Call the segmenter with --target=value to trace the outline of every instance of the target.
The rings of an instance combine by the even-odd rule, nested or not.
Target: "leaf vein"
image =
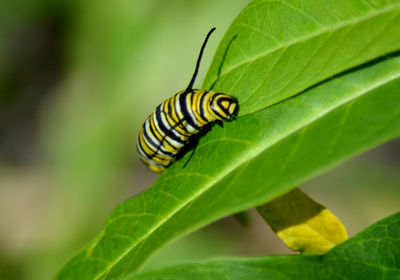
[[[400,5],[398,4],[396,5],[388,6],[388,7],[380,10],[376,10],[377,12],[351,19],[340,22],[333,26],[322,29],[318,31],[290,41],[284,43],[274,48],[268,50],[264,53],[262,53],[248,60],[244,60],[244,61],[232,66],[218,76],[217,78],[220,78],[228,74],[237,68],[242,66],[251,62],[267,56],[272,53],[282,48],[291,46],[301,42],[307,41],[308,40],[319,36],[322,34],[340,29],[349,25],[356,24],[384,14],[391,12],[395,9],[399,9]],[[217,81],[215,79],[209,84],[213,84]]]

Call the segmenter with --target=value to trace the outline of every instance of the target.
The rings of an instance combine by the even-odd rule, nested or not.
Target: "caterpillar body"
[[[156,108],[144,122],[138,135],[137,144],[137,148],[141,161],[150,168],[154,172],[161,173],[175,161],[178,153],[190,140],[191,136],[201,131],[204,126],[212,122],[217,121],[232,120],[237,115],[238,105],[236,98],[222,93],[192,88],[196,78],[204,49],[207,42],[211,34],[216,28],[212,28],[207,35],[205,40],[201,48],[193,76],[187,88],[177,93],[156,107]]]

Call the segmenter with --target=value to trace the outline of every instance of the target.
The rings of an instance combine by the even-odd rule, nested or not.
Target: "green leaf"
[[[301,183],[341,161],[387,140],[400,135],[400,58],[394,57],[333,79],[306,92],[270,108],[241,117],[222,128],[215,126],[206,137],[201,138],[192,156],[188,154],[160,176],[153,186],[137,196],[125,202],[113,211],[104,230],[95,241],[70,261],[59,274],[59,279],[105,279],[116,279],[138,269],[148,256],[160,247],[182,235],[227,215],[267,202],[287,191],[293,186]]]
[[[296,94],[314,84],[342,71],[382,55],[400,48],[400,0],[314,0],[300,1],[280,0],[276,1],[258,0],[251,3],[234,21],[221,42],[204,83],[204,88],[227,93],[237,97],[241,105],[240,115],[244,115],[266,107]]]
[[[258,258],[240,259],[224,259],[192,264],[185,264],[136,275],[124,279],[127,280],[142,280],[149,279],[170,280],[188,279],[199,280],[203,279],[224,280],[233,279],[237,280],[244,279],[262,280],[267,279],[281,280],[294,279],[361,279],[365,280],[388,279],[400,279],[400,212],[378,222],[330,251],[326,255],[318,256],[303,256],[299,255],[285,256],[274,256]]]
[[[200,139],[196,148],[174,164],[147,190],[117,207],[110,216],[103,231],[85,248],[68,262],[58,275],[57,279],[118,279],[137,270],[149,256],[165,244],[220,218],[267,202],[321,172],[352,156],[400,135],[400,58],[382,59],[327,81],[285,101],[263,110],[258,110],[300,91],[333,74],[400,47],[400,25],[397,15],[400,11],[400,1],[375,1],[372,8],[362,1],[337,1],[312,1],[316,6],[299,14],[298,9],[288,9],[286,2],[270,1],[265,2],[257,1],[244,10],[243,14],[257,13],[266,10],[275,17],[281,15],[280,39],[292,38],[294,42],[302,42],[281,50],[282,57],[286,57],[284,65],[272,56],[254,60],[257,56],[264,57],[267,44],[247,44],[257,37],[255,33],[243,39],[245,32],[241,32],[231,44],[236,44],[247,52],[240,54],[227,52],[221,71],[222,75],[213,88],[239,96],[241,116],[222,127],[214,126],[206,136]],[[337,27],[343,27],[346,32],[332,30],[324,36],[335,38],[332,42],[314,41],[306,43],[315,37],[318,28],[305,19],[319,15],[322,21],[326,17]],[[247,69],[252,69],[245,78],[239,79],[236,71],[228,71],[227,65],[236,65],[244,57],[252,55],[254,61]],[[289,81],[289,86],[273,87],[282,91],[272,94],[264,88],[265,77],[274,85],[278,80]],[[323,57],[304,50],[311,50],[316,43],[322,51],[335,45],[335,50],[324,54],[323,64],[314,64]],[[264,71],[272,61],[280,71],[278,76],[269,74]],[[306,57],[316,57],[306,63],[293,53]],[[260,84],[264,90],[255,92],[253,87]],[[209,73],[219,69],[219,65],[214,63]],[[292,21],[291,17],[299,19],[302,13],[304,17],[300,22]],[[225,41],[235,32],[228,31]],[[265,26],[264,33],[273,32]],[[208,78],[206,84],[212,84],[212,79]],[[338,46],[339,37],[344,41]],[[357,49],[357,53],[352,53],[351,48]]]

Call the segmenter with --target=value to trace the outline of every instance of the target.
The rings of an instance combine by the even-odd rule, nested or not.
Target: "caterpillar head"
[[[214,95],[211,101],[210,106],[211,112],[215,117],[218,120],[224,120],[224,121],[228,120],[228,121],[232,120],[236,117],[238,109],[238,101],[234,97],[224,94],[220,93],[216,93],[218,94]]]

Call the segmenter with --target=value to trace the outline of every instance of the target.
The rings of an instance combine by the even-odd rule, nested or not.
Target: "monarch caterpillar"
[[[156,107],[154,111],[144,122],[138,135],[137,144],[137,148],[141,161],[153,171],[161,174],[168,166],[174,162],[179,151],[188,143],[190,136],[199,132],[203,126],[215,121],[231,120],[236,116],[238,108],[238,102],[234,97],[221,93],[193,88],[204,49],[211,34],[216,28],[212,28],[207,35],[200,50],[193,76],[187,88],[177,93]]]

